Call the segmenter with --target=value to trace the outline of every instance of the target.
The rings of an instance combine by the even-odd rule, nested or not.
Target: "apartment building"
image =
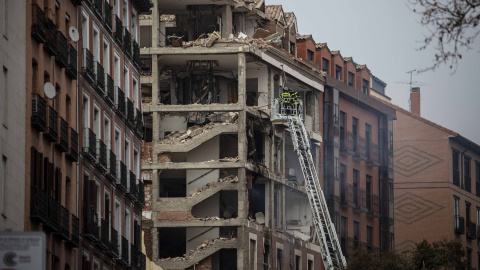
[[[79,211],[77,178],[78,144],[78,128],[76,114],[77,46],[69,37],[68,28],[76,25],[76,7],[69,1],[39,0],[27,0],[25,9],[26,19],[26,58],[24,64],[26,68],[26,76],[25,121],[16,123],[25,123],[25,149],[24,164],[25,216],[24,231],[45,231],[47,242],[47,269],[76,269],[76,261],[80,239],[79,230]],[[16,95],[22,96],[20,88]],[[19,49],[22,44],[15,44]],[[22,27],[15,26],[16,31]],[[22,146],[16,143],[16,147]],[[19,61],[20,57],[14,60]]]
[[[24,173],[25,169],[25,125],[17,125],[25,120],[25,84],[26,16],[25,10],[26,2],[22,1],[9,1],[5,0],[0,2],[0,67],[1,71],[0,80],[0,192],[0,231],[8,230],[23,231],[25,224],[25,205],[24,201],[25,177]]]
[[[157,0],[150,15],[141,16],[141,57],[144,64],[141,77],[143,109],[146,128],[144,149],[142,153],[142,177],[146,184],[146,206],[143,213],[143,224],[147,257],[164,269],[322,269],[322,259],[314,232],[311,212],[298,159],[286,123],[271,121],[271,114],[279,105],[272,101],[279,96],[280,86],[284,84],[298,92],[305,104],[303,114],[311,139],[311,148],[314,159],[320,162],[322,139],[321,129],[322,101],[325,79],[319,72],[300,59],[289,53],[288,49],[296,46],[296,38],[286,43],[283,37],[284,29],[266,30],[266,24],[273,22],[267,16],[268,6],[262,1],[191,1]],[[282,65],[286,74],[287,82],[282,75]],[[280,17],[285,16],[280,8]]]
[[[478,224],[480,224],[480,146],[457,133],[421,117],[420,112],[420,88],[411,88],[411,112],[394,105],[389,105],[397,110],[397,119],[394,123],[394,140],[395,182],[394,186],[395,204],[395,246],[398,251],[410,249],[417,243],[425,239],[431,242],[443,240],[458,240],[465,246],[468,265],[467,269],[478,269],[480,261],[480,251],[478,243]]]
[[[377,255],[394,248],[393,213],[393,151],[392,138],[395,110],[371,96],[384,95],[386,84],[375,83],[375,89],[372,89],[372,81],[374,77],[366,66],[357,64],[351,57],[343,57],[339,51],[331,51],[325,43],[316,43],[311,35],[297,35],[297,56],[321,69],[325,77],[325,89],[321,99],[323,110],[323,116],[319,121],[323,128],[323,139],[321,171],[323,172],[323,188],[332,219],[338,232],[343,252],[347,258],[352,256],[355,250],[360,249],[367,250]]]
[[[149,10],[152,2],[145,0],[86,0],[74,2],[77,8],[76,15],[81,37],[78,43],[79,61],[78,88],[78,97],[75,101],[78,109],[78,129],[81,152],[78,169],[78,191],[80,227],[83,237],[79,249],[79,264],[82,269],[145,269],[145,256],[141,252],[141,214],[144,203],[144,186],[140,178],[140,160],[143,132],[140,85],[140,49],[138,43],[140,38],[139,19],[140,14]]]

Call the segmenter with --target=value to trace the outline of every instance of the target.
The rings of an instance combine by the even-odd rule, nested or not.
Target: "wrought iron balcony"
[[[73,128],[69,128],[69,148],[67,154],[66,152],[66,157],[71,159],[72,161],[77,162],[78,160],[78,134]]]
[[[144,134],[143,116],[141,112],[137,109],[136,108],[135,121],[135,131],[138,136],[142,139]]]
[[[477,237],[476,232],[477,234],[477,227],[475,223],[470,221],[467,221],[466,228],[466,237],[470,239],[476,239]]]
[[[454,229],[455,233],[460,234],[464,234],[465,232],[465,221],[464,217],[457,215],[455,215],[454,218]]]
[[[93,58],[94,60],[92,53],[86,48],[83,49],[83,54],[82,71],[86,79],[91,83],[95,82],[94,81],[94,63]]]
[[[68,149],[69,129],[68,124],[61,116],[60,118],[60,122],[59,131],[60,137],[58,142],[56,145],[57,148],[62,152],[66,152],[69,150]]]
[[[377,167],[381,165],[380,163],[379,154],[379,149],[378,145],[371,142],[367,142],[367,156],[368,160],[367,161],[367,165],[373,166],[377,166]]]
[[[107,153],[108,163],[107,173],[107,177],[108,177],[113,180],[116,181],[117,173],[117,162],[116,155],[111,151],[113,150],[109,150]]]
[[[32,19],[31,34],[34,38],[36,40],[40,43],[44,43],[46,42],[45,31],[45,15],[42,9],[37,5],[36,4],[32,4]]]
[[[96,164],[98,168],[102,171],[106,171],[107,169],[107,149],[105,143],[104,143],[99,139],[97,139],[96,144]]]
[[[39,95],[37,94],[33,94],[32,101],[32,110],[31,123],[37,130],[41,132],[45,132],[47,130],[46,111],[46,103],[44,99]]]
[[[370,194],[369,197],[370,201],[369,199],[367,206],[368,210],[368,215],[378,217],[380,217],[380,198],[379,196],[374,194]]]
[[[137,270],[139,266],[139,254],[141,253],[136,246],[132,243],[130,246],[130,261],[131,259],[130,265],[131,269],[133,269]]]
[[[101,62],[95,62],[94,66],[95,82],[95,88],[99,94],[103,97],[105,94],[105,75],[104,70],[100,63]]]
[[[132,56],[132,48],[131,35],[127,28],[125,27],[124,26],[123,44],[123,49],[127,56],[130,57]]]
[[[122,91],[120,87],[117,87],[116,90],[117,94],[116,95],[116,100],[115,104],[118,113],[121,118],[124,119],[126,118],[126,110],[125,95],[123,91]]]
[[[54,109],[53,107],[49,106],[47,106],[48,116],[48,128],[47,132],[44,133],[44,136],[52,142],[57,142],[58,140],[58,114]]]
[[[79,245],[79,219],[73,214],[71,214],[71,218],[72,230],[70,236],[70,240],[68,243],[74,247],[78,247]]]
[[[354,149],[356,149],[355,152],[354,158],[360,159],[363,160],[367,160],[366,145],[366,141],[363,137],[357,136],[356,135],[356,140],[354,137]]]
[[[59,236],[64,240],[68,241],[69,240],[70,218],[70,214],[68,210],[63,206],[60,206],[60,217],[59,221],[60,223],[60,227]]]
[[[141,181],[139,181],[138,186],[138,201],[137,201],[139,205],[143,208],[145,207],[145,192],[144,183]]]
[[[126,114],[127,124],[131,127],[133,127],[135,124],[134,108],[133,103],[128,97],[126,100]]]
[[[129,265],[129,245],[128,241],[125,237],[121,237],[121,263],[125,265]]]
[[[136,182],[136,178],[135,174],[131,171],[129,171],[128,176],[128,190],[128,194],[133,201],[137,201],[138,194],[138,190]]]
[[[58,201],[53,198],[49,196],[48,199],[48,210],[49,220],[46,224],[48,228],[55,232],[59,231],[59,213],[60,205]]]
[[[57,31],[56,34],[57,35],[56,39],[57,43],[56,46],[58,50],[58,53],[55,59],[55,60],[62,68],[66,68],[68,64],[68,45],[67,38],[59,31]]]
[[[106,73],[105,74],[105,93],[104,98],[107,103],[112,106],[115,105],[115,93],[114,82],[110,75]]]
[[[113,258],[116,259],[119,257],[119,236],[117,231],[112,227],[110,229],[110,237],[109,248],[107,252],[108,255]]]
[[[84,156],[91,160],[93,162],[95,161],[96,155],[96,136],[94,132],[89,128],[84,128],[83,137],[83,152]]]
[[[32,188],[31,195],[31,199],[30,214],[31,218],[35,218],[36,219],[40,222],[45,224],[48,223],[48,197],[46,191],[42,190],[43,189],[36,187],[38,188]]]
[[[117,186],[125,192],[126,192],[128,187],[127,180],[127,168],[125,164],[122,161],[118,160],[117,165],[117,183],[116,181]]]
[[[45,28],[45,43],[44,47],[50,55],[55,56],[57,55],[57,43],[56,39],[57,35],[56,33],[57,31],[57,27],[54,22],[50,19],[46,19]]]
[[[89,239],[93,242],[95,242],[99,241],[99,227],[98,216],[94,209],[89,208],[88,206],[84,206],[83,219],[84,217],[83,228],[83,233],[85,237]]]
[[[114,36],[117,41],[120,45],[122,45],[123,35],[123,27],[122,22],[118,16],[116,15],[114,15]]]
[[[350,184],[345,183],[344,186],[341,187],[341,203],[344,204],[354,207],[355,207],[358,202],[358,199],[357,188]]]
[[[134,65],[139,69],[141,68],[140,52],[140,48],[138,42],[137,44],[136,40],[133,40],[132,44],[133,50],[133,57],[132,57]]]
[[[103,250],[105,253],[110,247],[110,230],[109,232],[110,227],[107,220],[101,219],[100,224],[100,233],[101,239],[99,243],[99,245]]]
[[[351,132],[342,130],[340,132],[340,144],[341,150],[350,154],[355,154],[355,152],[353,146],[353,135]]]
[[[94,0],[94,9],[95,13],[98,17],[102,19],[103,17],[103,0]]]
[[[68,44],[68,61],[67,66],[65,71],[68,76],[73,79],[77,79],[77,52],[75,48],[70,44]]]
[[[357,188],[358,199],[358,203],[356,204],[356,208],[361,211],[368,212],[368,202],[369,200],[367,191],[363,189]]]
[[[106,27],[111,34],[112,31],[112,6],[110,6],[109,1],[107,1],[105,0],[104,5],[104,22]]]

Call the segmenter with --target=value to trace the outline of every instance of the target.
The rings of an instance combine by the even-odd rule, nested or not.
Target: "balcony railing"
[[[105,74],[105,93],[104,97],[106,102],[110,105],[115,105],[115,93],[114,82],[110,75],[106,73]]]
[[[140,252],[136,246],[132,243],[130,246],[130,256],[131,260],[130,264],[132,269],[138,269],[139,263],[139,256]]]
[[[31,217],[36,219],[40,222],[45,224],[48,223],[48,197],[46,191],[45,191],[40,188],[32,188],[30,212]]]
[[[106,171],[107,169],[107,149],[105,143],[104,143],[99,139],[97,139],[96,146],[96,164],[98,168],[102,171]]]
[[[56,145],[57,148],[62,152],[66,152],[69,150],[68,149],[69,129],[68,124],[61,116],[60,118],[60,122],[59,131],[60,137],[58,142]]]
[[[126,192],[128,187],[127,180],[127,168],[125,164],[121,161],[119,160],[117,163],[117,183],[116,181],[117,186],[125,192]]]
[[[132,55],[132,48],[131,35],[127,28],[125,26],[124,28],[123,43],[123,47],[124,51],[128,57],[131,57]]]
[[[369,197],[370,198],[369,202],[371,202],[367,205],[368,207],[368,214],[373,216],[380,217],[380,200],[379,196],[374,194],[370,194]]]
[[[137,109],[136,108],[135,123],[135,131],[138,136],[142,139],[144,134],[143,116],[139,110]]]
[[[347,152],[351,154],[354,154],[355,152],[353,146],[353,135],[351,132],[342,130],[341,132],[340,130],[340,142],[341,150]]]
[[[94,67],[93,56],[91,52],[86,48],[84,48],[83,51],[83,56],[82,71],[87,80],[89,80],[92,84],[94,81]]]
[[[34,38],[36,40],[40,43],[44,43],[46,42],[45,31],[45,15],[41,8],[38,5],[34,4],[32,6],[32,19],[31,34]]]
[[[114,9],[110,5],[108,1],[105,1],[104,4],[104,19],[105,25],[109,31],[110,33],[112,30],[112,9]]]
[[[123,119],[125,119],[126,115],[126,108],[125,97],[124,93],[119,86],[116,89],[117,93],[116,96],[116,100],[115,105],[119,114],[119,116]]]
[[[69,239],[70,218],[70,214],[68,210],[63,206],[60,206],[60,221],[59,219],[60,225],[60,229],[59,234],[62,239],[68,241]]]
[[[57,55],[57,44],[56,37],[57,27],[53,21],[49,19],[46,19],[45,28],[45,43],[44,47],[50,55],[55,56]]]
[[[454,218],[454,229],[455,233],[460,234],[464,234],[465,232],[465,221],[464,217],[457,215],[455,215]]]
[[[52,142],[57,142],[58,140],[58,114],[54,109],[53,107],[49,106],[47,106],[48,112],[48,129],[46,133],[44,133],[44,136]]]
[[[357,136],[356,137],[356,149],[354,157],[364,160],[367,160],[366,145],[366,141],[363,137]],[[354,144],[354,150],[355,148],[355,143]],[[354,142],[355,142],[355,138],[354,137]]]
[[[350,257],[354,255],[355,251],[360,249],[361,247],[360,241],[358,239],[350,237],[349,236],[346,240],[346,256]]]
[[[58,201],[53,198],[49,196],[48,199],[48,208],[49,222],[46,223],[47,227],[49,227],[52,231],[56,232],[59,231],[59,213],[60,205]]]
[[[66,70],[65,70],[67,75],[71,78],[73,79],[77,79],[77,52],[75,48],[70,44],[68,44],[68,61]]]
[[[117,259],[119,256],[119,236],[117,231],[112,227],[110,229],[110,245],[107,254],[113,258]]]
[[[116,180],[117,172],[117,162],[116,155],[111,151],[113,150],[109,150],[107,154],[108,156],[108,160],[107,177],[108,177],[113,180]]]
[[[101,62],[95,62],[94,69],[95,67],[95,88],[99,94],[103,97],[105,94],[105,75],[104,70],[100,63]]]
[[[369,149],[368,153],[367,154],[368,161],[367,164],[374,166],[380,166],[379,152],[379,148],[378,145],[370,142],[371,143],[367,143],[367,149]]]
[[[94,163],[96,156],[96,136],[94,132],[89,128],[84,128],[83,137],[83,154]]]
[[[47,128],[46,114],[46,103],[44,99],[41,96],[37,94],[33,94],[32,101],[32,110],[31,123],[37,130],[41,132],[45,132]]]
[[[476,232],[477,234],[477,227],[475,223],[473,222],[467,221],[466,232],[466,237],[470,239],[476,239],[477,237]]]
[[[56,34],[57,35],[56,39],[57,43],[56,46],[58,50],[58,53],[55,59],[55,60],[62,68],[66,68],[68,64],[68,45],[67,38],[59,31],[57,31]]]
[[[94,7],[95,13],[100,17],[98,18],[103,18],[103,0],[94,0]]]
[[[358,202],[356,206],[357,208],[358,209],[362,211],[368,212],[369,197],[367,191],[363,189],[357,188],[358,200]]]
[[[114,15],[114,35],[115,39],[120,43],[118,44],[122,44],[123,36],[123,27],[122,22],[118,16],[116,15]]]
[[[78,161],[78,134],[73,128],[69,128],[69,147],[68,152],[66,155],[66,157],[70,158],[71,160],[75,162]]]
[[[101,237],[99,246],[103,249],[104,253],[105,252],[110,248],[110,230],[109,232],[110,227],[107,220],[101,219],[100,224],[100,233]]]
[[[354,207],[355,207],[358,201],[358,196],[356,187],[350,184],[344,184],[343,188],[342,186],[341,189],[341,203]]]
[[[129,186],[128,190],[128,194],[135,202],[137,199],[138,193],[138,189],[136,183],[136,178],[135,174],[131,171],[129,171],[128,176],[128,182]]]
[[[100,241],[99,240],[99,227],[98,216],[96,212],[92,209],[85,205],[83,214],[84,216],[84,221],[83,226],[84,226],[83,230],[84,236],[94,242]]]
[[[128,97],[126,100],[126,114],[127,124],[131,127],[133,127],[135,123],[134,108],[133,103]]]
[[[121,263],[125,265],[128,265],[129,263],[129,246],[128,241],[125,237],[121,237]]]
[[[134,39],[132,43],[133,45],[133,57],[132,57],[134,65],[138,68],[140,69],[141,68],[140,53],[140,48],[138,43],[137,43]]]
[[[78,247],[79,245],[79,219],[75,215],[71,214],[71,218],[72,230],[70,235],[70,239],[69,244],[70,244],[75,247]]]
[[[145,192],[144,183],[141,181],[139,181],[138,186],[138,203],[142,208],[145,207]]]

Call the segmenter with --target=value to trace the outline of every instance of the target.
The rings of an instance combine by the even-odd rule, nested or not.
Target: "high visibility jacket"
[[[286,92],[284,92],[279,96],[285,101],[283,102],[288,102],[288,99],[292,97],[291,96],[290,93]]]

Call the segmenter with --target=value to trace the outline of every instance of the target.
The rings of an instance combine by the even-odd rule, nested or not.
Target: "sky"
[[[294,12],[297,18],[299,35],[312,34],[316,43],[326,42],[331,50],[340,50],[342,57],[351,56],[356,63],[365,64],[375,76],[387,83],[386,94],[392,99],[392,103],[409,111],[409,86],[410,76],[407,72],[414,69],[419,70],[431,66],[435,51],[433,47],[426,50],[418,51],[427,29],[420,24],[420,16],[414,13],[408,8],[406,0],[370,0],[366,1],[338,0],[266,0],[267,5],[283,5],[284,12]],[[480,36],[473,45],[473,50],[463,52],[463,58],[459,63],[455,73],[446,65],[435,70],[421,73],[413,72],[413,80],[421,89],[421,116],[440,125],[452,130],[480,145]]]

